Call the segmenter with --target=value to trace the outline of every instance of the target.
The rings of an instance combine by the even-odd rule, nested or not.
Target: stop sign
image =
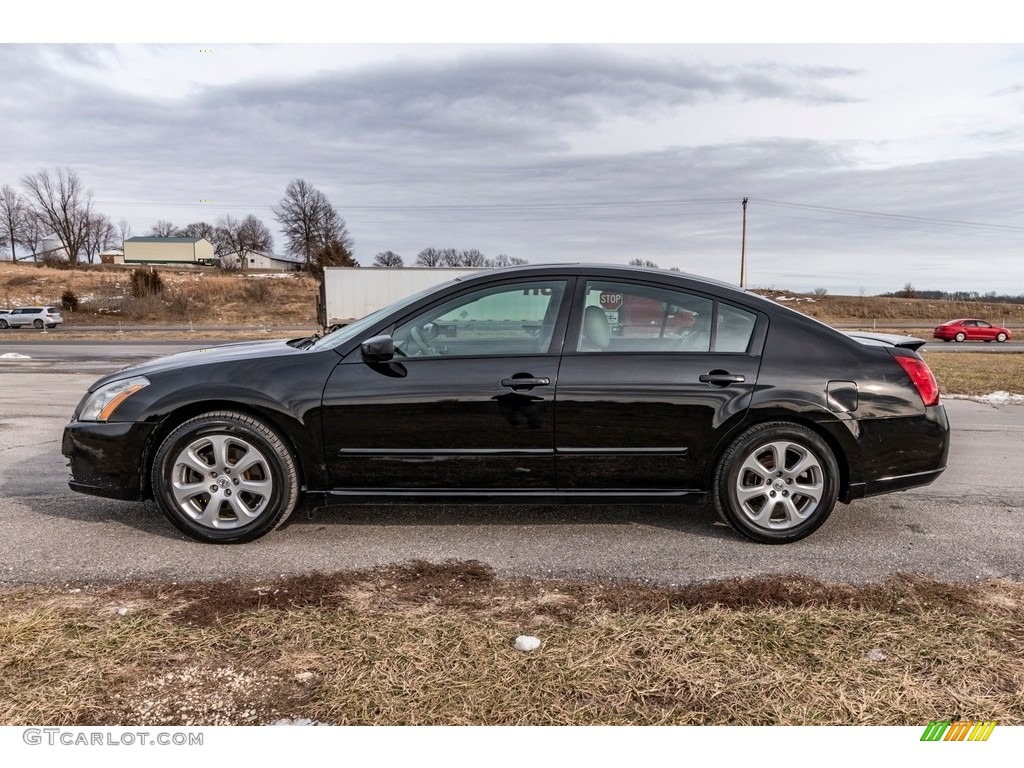
[[[622,293],[602,292],[600,295],[600,304],[603,309],[609,311],[617,310],[621,306],[623,299]]]

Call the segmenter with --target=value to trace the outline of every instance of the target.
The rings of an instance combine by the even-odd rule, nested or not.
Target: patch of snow
[[[977,401],[993,405],[1024,405],[1024,395],[1018,394],[1014,394],[1004,391],[996,391],[977,398]]]
[[[531,652],[539,648],[542,642],[537,638],[532,636],[521,635],[515,638],[515,648],[520,651]]]
[[[1024,394],[1017,394],[1004,391],[996,391],[981,396],[950,394],[943,394],[942,397],[951,400],[969,400],[995,406],[998,405],[1024,405]]]
[[[308,718],[290,719],[284,718],[269,724],[273,726],[320,726],[326,724],[315,721]]]
[[[0,359],[31,359],[30,356],[15,352],[11,352],[0,355]]]
[[[885,654],[878,648],[871,648],[865,655],[865,659],[872,661],[882,661],[886,659]]]

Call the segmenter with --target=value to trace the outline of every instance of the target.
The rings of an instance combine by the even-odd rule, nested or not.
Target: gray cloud
[[[325,191],[346,218],[364,264],[379,250],[392,249],[410,258],[422,247],[471,247],[541,260],[627,260],[637,256],[729,279],[738,259],[741,198],[751,196],[749,238],[752,282],[800,287],[868,285],[870,290],[891,290],[964,252],[1004,249],[1011,236],[998,230],[862,215],[857,211],[881,211],[951,221],[1015,222],[1024,157],[1015,151],[897,166],[865,166],[860,159],[866,143],[798,136],[747,138],[626,150],[610,144],[598,153],[573,149],[576,137],[598,134],[618,118],[653,121],[719,104],[823,108],[858,103],[850,86],[862,72],[848,67],[784,65],[768,61],[726,66],[687,61],[573,46],[501,49],[444,60],[403,61],[294,77],[263,78],[199,88],[185,96],[127,93],[97,76],[124,66],[117,48],[0,46],[3,155],[0,159],[0,183],[11,183],[42,167],[68,166],[78,170],[110,216],[131,218],[138,233],[161,217],[180,223],[252,211],[274,225],[269,211],[290,179],[303,176]],[[948,266],[935,272],[936,287],[956,288],[957,273]],[[1003,286],[998,275],[974,274],[988,289]],[[1006,128],[1010,148],[1022,128],[1016,122]],[[1012,290],[1024,290],[1018,271]]]

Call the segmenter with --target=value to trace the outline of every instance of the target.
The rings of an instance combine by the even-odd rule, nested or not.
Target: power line
[[[835,207],[779,201],[762,198],[751,198],[751,200],[766,206],[820,212],[855,217],[871,218],[937,225],[954,226],[1024,232],[1024,226],[998,224],[920,216]]]

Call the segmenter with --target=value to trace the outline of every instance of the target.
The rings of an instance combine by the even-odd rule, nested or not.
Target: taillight
[[[900,356],[894,355],[894,358],[908,375],[922,399],[925,406],[930,406],[938,404],[940,397],[939,387],[936,379],[925,361],[917,357]]]

